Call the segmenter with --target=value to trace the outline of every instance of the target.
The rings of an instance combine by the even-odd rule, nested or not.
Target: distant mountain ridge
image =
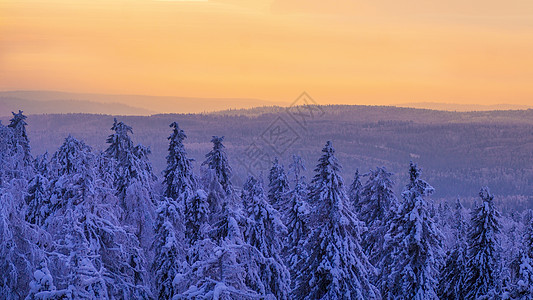
[[[533,106],[524,105],[502,104],[488,105],[466,104],[443,103],[437,102],[419,102],[415,103],[405,103],[394,105],[400,107],[404,107],[435,110],[452,111],[464,112],[473,111],[484,111],[507,110],[518,110],[533,109]]]
[[[236,115],[257,116],[262,114],[277,113],[286,111],[289,104],[258,99],[238,98],[208,98],[176,97],[133,95],[121,95],[76,93],[53,91],[0,91],[0,116],[9,116],[11,111],[23,110],[27,114],[81,113],[116,115],[137,115],[144,116],[156,114],[189,113],[209,113],[221,115]],[[488,105],[460,104],[431,102],[421,102],[390,105],[358,105],[334,104],[320,105],[323,109],[334,110],[341,108],[351,110],[374,110],[370,108],[378,107],[384,109],[398,108],[431,110],[445,113],[454,112],[479,112],[517,110],[524,110],[533,109],[533,106],[508,104]],[[342,114],[341,110],[337,114]]]
[[[23,110],[25,114],[29,115],[40,114],[54,114],[77,113],[102,114],[133,115],[143,115],[145,116],[153,114],[155,112],[145,109],[118,103],[102,103],[90,101],[76,100],[53,100],[43,101],[24,99],[12,97],[4,97],[0,94],[0,116],[10,116],[11,112],[15,112],[19,110]]]
[[[206,98],[184,97],[151,96],[141,95],[121,95],[103,94],[75,93],[55,91],[0,91],[0,99],[6,98],[27,100],[45,102],[52,101],[66,101],[81,105],[82,102],[103,103],[113,103],[127,106],[128,108],[116,106],[117,111],[110,110],[105,114],[125,114],[130,115],[130,113],[123,113],[122,111],[130,112],[132,108],[140,110],[139,115],[147,115],[157,113],[200,113],[211,112],[228,109],[260,107],[261,106],[285,105],[285,103],[276,102],[258,99],[244,98]],[[87,111],[74,110],[68,112],[77,113],[95,113]]]

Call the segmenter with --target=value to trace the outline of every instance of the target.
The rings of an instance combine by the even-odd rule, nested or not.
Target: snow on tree
[[[526,223],[525,233],[524,238],[524,245],[526,253],[528,254],[530,258],[533,258],[533,210],[528,210],[527,215],[528,213],[528,215],[525,221]]]
[[[270,203],[276,210],[285,209],[286,203],[286,199],[287,193],[289,189],[289,182],[283,166],[284,165],[280,164],[278,158],[275,159],[269,173],[269,184],[268,199]]]
[[[187,271],[176,276],[174,280],[174,288],[180,292],[173,299],[256,299],[261,298],[265,294],[260,275],[260,268],[263,258],[259,250],[245,242],[237,219],[241,218],[238,213],[231,208],[229,202],[224,202],[218,222],[214,224],[208,235],[201,240],[197,240],[189,249],[191,264]]]
[[[224,136],[220,137],[214,135],[211,140],[213,144],[213,149],[205,156],[206,160],[201,164],[206,166],[210,169],[215,170],[215,173],[217,180],[227,194],[231,194],[232,190],[231,176],[232,170],[229,165],[226,153],[224,149],[225,148],[222,142],[224,140]]]
[[[501,214],[496,210],[493,202],[494,198],[487,187],[483,187],[479,193],[482,203],[479,207],[475,208],[472,212],[470,228],[468,232],[468,254],[465,284],[465,295],[467,299],[490,299],[499,293],[500,276],[499,251],[498,235],[501,227],[499,219]]]
[[[465,273],[467,257],[467,251],[466,234],[468,225],[464,217],[464,208],[459,199],[457,199],[454,212],[453,214],[454,218],[452,227],[454,230],[453,236],[455,241],[455,244],[452,249],[448,252],[446,260],[439,277],[438,295],[440,299],[456,299],[460,300],[465,299],[464,289]]]
[[[85,200],[87,193],[90,193],[94,190],[92,185],[95,179],[95,176],[92,163],[95,156],[91,152],[91,148],[82,141],[76,139],[69,135],[65,140],[61,147],[55,152],[52,158],[52,176],[50,200],[42,203],[41,205],[47,205],[49,201],[49,207],[44,206],[39,209],[50,214],[65,206],[72,206]]]
[[[26,131],[27,124],[25,120],[27,118],[20,109],[18,113],[12,113],[13,117],[10,121],[8,128],[11,128],[13,130],[13,134],[11,143],[13,150],[18,152],[22,152],[23,156],[23,161],[26,166],[30,165],[32,161],[30,150],[31,150],[29,140]]]
[[[49,156],[48,152],[43,153],[45,154],[39,155],[37,156],[34,161],[34,166],[35,172],[47,178],[50,174],[51,168],[50,170],[50,165],[48,157]]]
[[[510,298],[524,300],[533,298],[533,259],[524,251],[520,251],[518,256],[511,266],[512,277],[514,278],[513,282],[510,289]]]
[[[75,298],[104,299],[120,297],[125,298],[150,296],[150,291],[147,285],[143,251],[140,247],[136,236],[125,230],[119,225],[117,217],[120,211],[116,207],[113,193],[99,177],[96,165],[96,157],[88,146],[81,141],[69,136],[52,158],[53,180],[50,213],[45,222],[45,228],[51,237],[52,244],[47,246],[49,255],[49,268],[56,278],[55,282],[58,290],[67,291]]]
[[[280,254],[282,247],[282,238],[286,233],[286,228],[283,224],[279,212],[270,205],[267,200],[260,182],[255,177],[251,176],[244,185],[241,198],[242,197],[247,213],[247,222],[244,234],[246,241],[260,252],[264,258],[264,263],[261,264],[260,276],[264,286],[264,291],[265,295],[273,294],[277,299],[287,299],[289,295],[290,285],[290,275],[283,262]]]
[[[189,202],[187,205],[188,208],[185,214],[186,237],[190,245],[203,238],[204,236],[209,230],[208,218],[209,214],[209,204],[207,200],[207,194],[203,190],[199,189],[195,193],[189,200]]]
[[[43,299],[50,299],[56,290],[56,288],[53,283],[53,279],[48,268],[47,264],[44,259],[40,264],[39,268],[34,272],[34,278],[30,284],[30,294],[26,298],[26,300]]]
[[[307,224],[307,219],[310,212],[307,200],[307,186],[305,182],[305,177],[301,175],[301,171],[305,169],[301,157],[293,155],[293,162],[290,166],[290,171],[294,176],[294,188],[289,192],[288,199],[288,209],[284,216],[286,226],[288,233],[284,250],[284,254],[286,258],[288,268],[291,273],[291,278],[295,279],[301,267],[299,263],[307,258],[307,253],[304,245],[305,239],[309,231]],[[295,281],[291,281],[294,286]]]
[[[25,217],[26,221],[33,224],[42,225],[50,213],[51,205],[49,191],[49,185],[48,181],[45,177],[40,174],[36,174],[34,178],[30,181],[27,194],[25,199],[27,207]]]
[[[348,197],[353,206],[356,210],[358,213],[360,198],[361,200],[361,194],[363,187],[360,177],[361,177],[359,173],[359,169],[356,169],[356,171],[354,175],[354,178],[348,190]]]
[[[168,198],[163,198],[157,210],[157,217],[154,231],[155,233],[153,246],[155,253],[152,269],[155,273],[155,286],[156,292],[154,293],[158,299],[171,299],[177,292],[173,284],[174,278],[185,269],[185,263],[184,238],[182,235],[183,229],[181,225],[183,221],[181,209],[176,202]]]
[[[28,291],[28,286],[31,279],[34,264],[41,258],[43,254],[39,246],[41,242],[40,237],[42,233],[40,229],[30,225],[24,221],[24,213],[15,202],[15,197],[11,191],[13,189],[8,185],[0,188],[0,291],[1,298],[7,300],[24,298]]]
[[[111,129],[115,132],[108,137],[107,142],[109,145],[105,152],[110,158],[114,160],[112,166],[116,169],[112,171],[114,175],[114,185],[117,191],[117,195],[124,214],[121,218],[124,225],[135,227],[135,232],[143,248],[148,252],[152,243],[154,216],[154,204],[156,201],[156,196],[153,188],[156,178],[152,171],[151,165],[148,159],[149,149],[141,145],[134,146],[128,134],[132,132],[132,128],[122,122],[118,122],[115,118],[112,128]]]
[[[174,122],[169,126],[174,129],[172,133],[168,138],[169,144],[167,159],[167,166],[163,173],[164,173],[164,179],[163,181],[165,188],[164,196],[176,200],[181,196],[185,202],[193,192],[196,184],[192,172],[192,167],[191,162],[194,160],[187,158],[187,153],[184,147],[183,142],[187,137],[182,129],[180,129],[178,123]]]
[[[111,129],[115,132],[108,137],[107,142],[109,145],[105,152],[110,158],[114,159],[116,164],[114,166],[115,186],[118,191],[119,198],[123,201],[127,192],[128,187],[132,185],[136,182],[140,183],[150,196],[149,200],[155,202],[155,198],[153,194],[153,182],[157,179],[153,173],[149,162],[147,156],[150,152],[149,149],[141,145],[134,146],[129,134],[133,132],[131,127],[122,122],[119,122],[115,119]]]
[[[202,175],[200,181],[204,189],[207,194],[207,200],[209,207],[210,214],[209,215],[209,222],[212,224],[217,222],[223,214],[222,212],[224,204],[225,205],[231,202],[233,206],[239,201],[234,201],[230,195],[227,195],[223,188],[217,179],[215,170],[209,169],[202,169]]]
[[[295,299],[381,299],[380,294],[376,287],[371,283],[370,278],[374,273],[374,268],[369,262],[359,243],[360,239],[359,232],[360,222],[350,210],[343,180],[340,174],[341,167],[335,156],[332,144],[328,141],[322,151],[323,153],[315,170],[316,174],[311,183],[310,199],[312,206],[311,225],[313,230],[306,241],[309,256],[303,263],[302,273],[297,277],[296,289],[293,295]]]
[[[18,297],[16,289],[18,276],[18,269],[16,265],[16,245],[14,239],[13,233],[8,216],[9,212],[7,209],[8,202],[10,197],[6,194],[2,194],[1,200],[3,205],[0,208],[0,272],[2,275],[0,279],[0,295],[6,299],[18,299]]]
[[[369,178],[360,192],[360,199],[357,206],[359,220],[364,221],[369,230],[364,232],[362,238],[362,245],[365,252],[370,256],[371,262],[376,263],[380,260],[384,242],[384,237],[387,229],[385,224],[387,219],[391,216],[391,211],[397,207],[398,201],[393,191],[394,182],[390,177],[394,174],[387,171],[385,167],[378,167],[375,171],[370,171],[367,175]]]
[[[379,265],[381,274],[379,281],[381,285],[383,297],[395,299],[437,299],[437,278],[442,256],[441,243],[442,237],[440,232],[430,215],[428,202],[425,198],[433,193],[434,189],[425,181],[420,178],[420,169],[411,162],[409,171],[410,181],[402,194],[403,200],[390,220],[387,227],[388,229],[385,236],[384,251]]]

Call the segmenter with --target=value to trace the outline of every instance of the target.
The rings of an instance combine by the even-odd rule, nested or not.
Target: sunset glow
[[[387,104],[424,101],[481,104],[503,103],[529,105],[533,104],[533,2],[529,0],[472,0],[468,1],[376,0],[372,1],[350,0],[323,1],[313,0],[199,0],[163,1],[135,0],[20,1],[0,0],[0,90],[53,90],[74,92],[196,97],[255,98],[287,103],[305,89],[322,103]]]

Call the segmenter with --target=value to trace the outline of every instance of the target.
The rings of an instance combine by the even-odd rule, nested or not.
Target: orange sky
[[[55,90],[79,92],[204,97],[242,97],[287,102],[305,90],[321,103],[386,104],[423,101],[480,104],[533,104],[533,0],[330,0],[210,0],[206,1],[92,0],[64,0],[46,1],[0,0],[0,90]]]

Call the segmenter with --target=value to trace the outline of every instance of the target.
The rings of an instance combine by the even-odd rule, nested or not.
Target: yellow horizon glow
[[[288,103],[304,89],[322,104],[395,104],[407,102],[438,102],[476,104],[533,104],[533,0],[447,0],[376,0],[372,1],[350,0],[319,1],[315,0],[156,0],[90,0],[21,1],[0,0],[0,90],[54,90],[93,93],[136,94],[165,96],[236,98],[255,98]]]

